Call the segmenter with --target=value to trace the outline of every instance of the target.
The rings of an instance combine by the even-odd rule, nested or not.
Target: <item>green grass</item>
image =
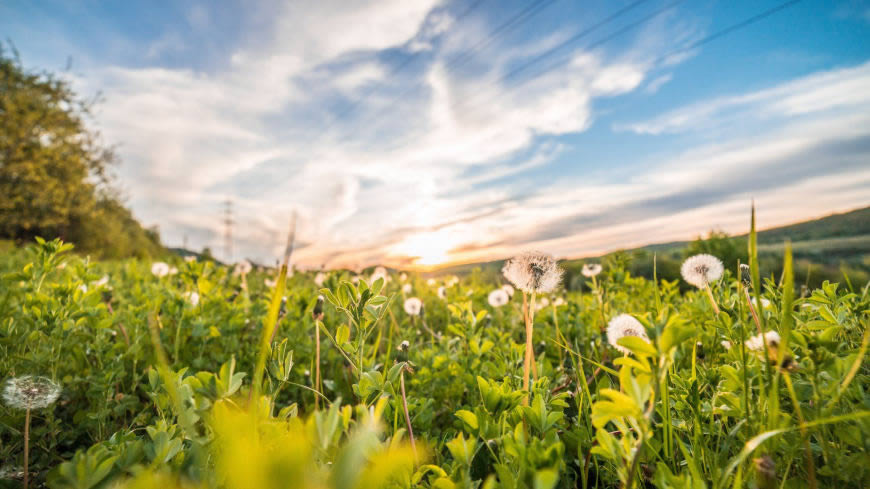
[[[558,488],[809,487],[866,488],[870,479],[870,409],[867,320],[870,312],[870,286],[852,279],[851,288],[827,282],[817,289],[801,291],[800,244],[794,244],[795,264],[785,257],[782,273],[773,273],[761,256],[756,286],[748,291],[764,328],[779,332],[782,343],[766,352],[749,351],[742,341],[758,333],[743,287],[729,267],[711,291],[722,313],[715,315],[707,295],[670,280],[655,281],[634,275],[621,259],[607,259],[603,274],[573,290],[544,295],[551,303],[534,314],[534,380],[528,393],[522,390],[525,333],[520,292],[505,307],[491,308],[486,297],[502,280],[479,270],[447,288],[446,300],[421,276],[410,275],[411,295],[424,301],[423,317],[406,315],[401,281],[395,273],[387,283],[354,282],[349,272],[332,272],[321,290],[305,272],[288,277],[282,293],[263,284],[273,271],[239,275],[215,262],[174,262],[178,274],[156,278],[145,261],[88,262],[50,242],[4,253],[0,263],[0,380],[28,374],[47,376],[63,386],[58,403],[32,413],[30,457],[33,487],[68,488],[232,488]],[[0,404],[1,487],[20,487],[25,413]],[[635,338],[620,340],[632,353],[624,356],[605,341],[601,328],[622,312],[642,322],[651,343]],[[842,238],[825,241],[824,246],[861,246],[867,240]],[[319,293],[328,296],[321,316],[313,314]],[[759,253],[777,252],[760,244]],[[781,285],[779,276],[796,278]],[[315,380],[318,365],[323,387]]]

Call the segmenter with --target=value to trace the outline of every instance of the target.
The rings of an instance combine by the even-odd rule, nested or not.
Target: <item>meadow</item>
[[[634,277],[618,259],[585,264],[582,291],[561,289],[558,267],[546,254],[523,255],[509,263],[498,282],[481,273],[433,278],[380,268],[361,271],[291,272],[176,258],[165,263],[148,260],[92,261],[55,239],[5,251],[0,261],[0,374],[4,386],[0,413],[0,487],[101,488],[538,488],[782,488],[867,487],[870,482],[870,372],[867,361],[870,284],[824,282],[817,290],[796,291],[790,246],[784,249],[782,275],[759,268],[754,232],[747,238],[749,264],[724,263],[703,255],[683,271],[690,283]]]

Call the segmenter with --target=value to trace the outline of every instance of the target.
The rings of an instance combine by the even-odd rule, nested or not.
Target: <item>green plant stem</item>
[[[795,392],[791,381],[790,374],[786,371],[783,375],[786,385],[793,403],[795,407],[795,411],[798,417],[799,424],[807,462],[808,479],[810,489],[817,489],[817,482],[815,476],[815,469],[805,421]]]
[[[408,430],[411,447],[415,457],[415,462],[419,463],[414,436],[408,409],[404,377],[404,373],[406,366],[403,366],[400,375],[400,385],[405,419]]]
[[[29,439],[31,419],[31,410],[28,406],[26,410],[24,433],[24,463],[23,468],[24,474],[23,485],[24,489],[28,489],[29,485]]]

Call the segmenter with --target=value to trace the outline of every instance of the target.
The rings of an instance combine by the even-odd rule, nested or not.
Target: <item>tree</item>
[[[85,101],[74,92],[67,81],[48,72],[31,72],[24,69],[17,53],[0,45],[0,237],[20,242],[32,240],[36,235],[48,238],[58,237],[78,245],[80,250],[107,256],[152,255],[163,252],[156,235],[147,233],[123,205],[112,183],[110,170],[116,159],[111,149],[102,144],[98,133],[86,127],[94,101]]]

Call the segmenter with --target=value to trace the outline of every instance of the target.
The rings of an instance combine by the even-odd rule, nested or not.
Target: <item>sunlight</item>
[[[457,245],[457,238],[449,233],[443,231],[420,234],[408,237],[394,247],[393,251],[398,254],[414,258],[413,264],[423,266],[429,266],[442,264],[448,261],[449,257],[448,251]]]

